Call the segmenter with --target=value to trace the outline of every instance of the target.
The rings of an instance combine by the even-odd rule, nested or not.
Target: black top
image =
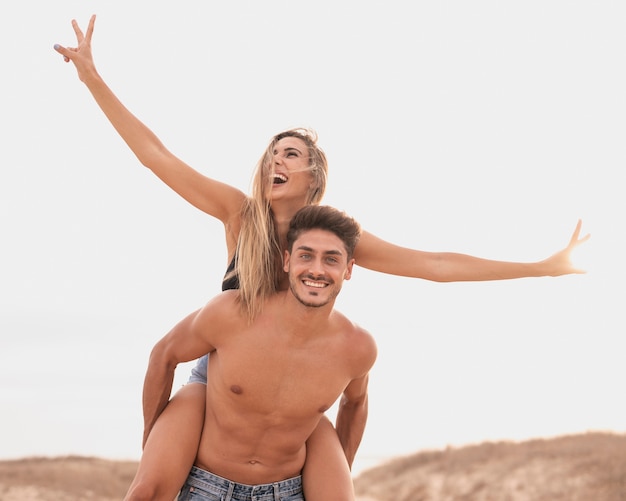
[[[235,254],[233,258],[226,271],[225,276],[222,283],[222,291],[230,290],[235,289],[239,289],[240,286],[239,281],[238,274],[234,274],[228,278],[225,277],[235,269],[237,255]]]

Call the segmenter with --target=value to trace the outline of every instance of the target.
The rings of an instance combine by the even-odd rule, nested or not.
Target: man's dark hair
[[[361,229],[359,224],[351,217],[339,210],[329,206],[310,205],[304,207],[297,212],[291,220],[287,236],[287,248],[291,253],[293,244],[302,233],[309,230],[319,229],[331,232],[341,239],[347,251],[347,258],[351,259],[361,234]]]

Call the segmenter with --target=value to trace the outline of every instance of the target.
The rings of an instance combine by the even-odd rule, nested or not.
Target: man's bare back
[[[354,388],[366,382],[367,374],[377,354],[373,337],[334,310],[329,317],[303,314],[300,308],[295,308],[289,292],[279,293],[268,301],[262,314],[251,325],[240,313],[235,291],[216,298],[210,308],[198,316],[194,329],[206,330],[215,349],[210,356],[207,396],[207,410],[196,465],[215,474],[246,484],[266,483],[299,475],[306,457],[305,443],[325,411],[329,409],[350,383]]]

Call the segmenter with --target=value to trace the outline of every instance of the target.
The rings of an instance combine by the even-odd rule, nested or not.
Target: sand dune
[[[355,479],[356,493],[379,501],[620,501],[626,499],[626,435],[607,433],[589,433],[542,440],[532,440],[518,443],[508,442],[488,443],[439,451],[428,451],[397,459],[379,467],[368,470]]]
[[[626,436],[612,433],[590,433],[543,440],[534,440],[517,443],[507,442],[489,443],[437,451],[425,451],[391,461],[386,464],[363,472],[354,480],[359,501],[591,501],[620,501],[626,499]],[[130,461],[111,461],[98,458],[78,457],[28,458],[17,460],[0,461],[0,501],[120,501],[135,473],[137,463]]]

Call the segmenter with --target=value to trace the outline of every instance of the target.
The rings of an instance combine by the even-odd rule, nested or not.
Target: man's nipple
[[[243,392],[242,388],[240,386],[236,385],[232,385],[230,388],[233,393],[238,394],[242,394]]]

